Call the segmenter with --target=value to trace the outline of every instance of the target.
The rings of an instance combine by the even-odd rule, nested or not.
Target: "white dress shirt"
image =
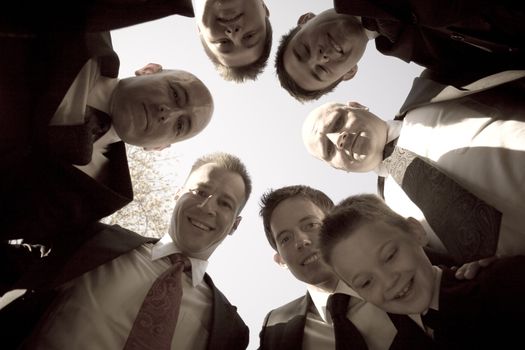
[[[62,287],[59,296],[33,338],[32,343],[39,349],[122,349],[126,341],[140,307],[149,289],[157,277],[172,265],[167,255],[180,251],[173,244],[167,235],[155,245],[146,244],[103,265],[69,282]],[[203,279],[208,262],[190,258],[192,266],[192,277],[183,273],[183,296],[180,309],[179,317],[172,341],[172,349],[202,350],[206,348],[211,326],[213,292]]]

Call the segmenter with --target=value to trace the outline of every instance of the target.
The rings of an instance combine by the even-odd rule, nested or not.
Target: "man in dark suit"
[[[172,349],[245,349],[248,343],[248,329],[237,313],[235,309],[215,286],[209,276],[205,273],[209,257],[225,238],[235,231],[241,219],[239,215],[251,193],[251,180],[244,166],[237,157],[222,152],[201,157],[194,164],[187,179],[177,195],[177,202],[173,211],[169,233],[159,241],[145,238],[119,227],[96,224],[92,227],[94,231],[64,263],[51,259],[42,269],[51,269],[45,275],[53,277],[42,279],[41,269],[15,287],[36,290],[24,300],[16,300],[2,311],[3,322],[12,322],[10,329],[16,321],[31,323],[16,311],[25,304],[40,295],[55,301],[44,315],[26,346],[42,348],[123,348],[144,298],[155,279],[171,266],[169,255],[180,253],[189,258],[192,273],[183,274],[182,279],[183,294],[177,323],[171,343]],[[83,304],[81,313],[76,309]],[[13,319],[6,316],[16,315]]]
[[[160,149],[194,136],[204,129],[210,120],[213,109],[213,102],[210,92],[200,80],[188,72],[162,69],[159,65],[149,65],[138,71],[138,77],[117,80],[119,60],[112,48],[110,34],[106,32],[76,34],[67,32],[51,35],[43,34],[36,39],[42,44],[41,50],[35,50],[34,63],[46,62],[48,67],[37,76],[33,82],[42,92],[34,98],[35,109],[26,115],[19,115],[17,111],[7,111],[3,122],[7,127],[3,129],[2,146],[2,194],[6,200],[0,205],[5,213],[0,221],[1,239],[24,239],[25,243],[46,245],[58,252],[59,240],[67,241],[62,232],[90,223],[111,214],[131,201],[133,196],[126,157],[124,142],[150,149]],[[12,252],[15,256],[24,250],[4,244],[7,272],[2,274],[2,280],[16,278],[8,277],[18,264],[23,268],[24,262],[8,263]],[[20,127],[21,122],[26,123],[25,127]]]
[[[431,329],[434,341],[443,349],[479,349],[512,348],[522,342],[521,328],[525,307],[522,296],[525,288],[523,270],[525,266],[525,256],[501,258],[471,280],[458,281],[450,269],[433,266],[422,249],[426,241],[426,233],[417,220],[410,218],[406,219],[393,211],[377,195],[360,195],[349,197],[336,206],[324,219],[320,234],[320,249],[324,259],[334,270],[336,274],[364,298],[387,312],[400,315],[422,314],[407,321],[419,323],[418,330],[422,333]]]
[[[525,165],[525,131],[523,93],[525,71],[504,71],[484,78],[458,89],[452,86],[446,86],[426,78],[416,78],[405,103],[395,120],[384,121],[356,102],[346,104],[328,103],[314,110],[303,123],[303,141],[310,154],[336,168],[351,172],[375,171],[384,185],[379,189],[390,207],[402,215],[420,220],[429,234],[431,244],[435,249],[445,250],[460,263],[494,255],[515,255],[525,253],[525,240],[522,228],[525,224],[522,214],[525,210],[523,186],[524,177],[520,169]],[[469,198],[499,211],[499,218],[484,211],[474,210],[466,213],[465,201],[459,198]],[[421,169],[415,167],[422,162],[442,176],[430,176]],[[403,158],[402,154],[418,157],[416,162]],[[392,155],[386,155],[387,145],[394,145]],[[446,225],[442,217],[449,218]]]
[[[333,202],[321,191],[305,186],[298,185],[285,187],[269,191],[261,198],[261,212],[265,232],[269,243],[276,252],[274,258],[275,262],[289,269],[293,276],[306,284],[308,291],[306,295],[269,312],[264,321],[260,336],[260,349],[334,349],[336,341],[330,313],[327,309],[327,300],[332,293],[344,293],[352,296],[348,305],[347,317],[357,327],[369,349],[421,349],[416,346],[408,345],[402,336],[398,336],[396,329],[386,314],[372,305],[363,301],[353,290],[344,284],[320,258],[318,244],[318,235],[322,220],[333,206]],[[477,262],[458,269],[457,278],[471,278],[481,266]],[[433,260],[441,258],[434,254]]]
[[[276,57],[276,69],[282,86],[299,101],[314,100],[334,89],[341,81],[352,79],[357,72],[359,62],[369,41],[374,40],[377,50],[383,54],[397,57],[407,62],[414,62],[429,69],[430,78],[447,85],[462,86],[487,75],[510,69],[523,69],[525,50],[521,39],[525,33],[522,23],[525,18],[524,5],[505,1],[497,3],[460,1],[444,4],[439,1],[412,1],[408,2],[390,1],[356,1],[334,0],[334,8],[315,15],[309,12],[299,18],[298,25],[282,38]]]

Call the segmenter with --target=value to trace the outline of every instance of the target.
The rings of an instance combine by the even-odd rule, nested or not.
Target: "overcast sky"
[[[273,260],[274,252],[265,238],[261,220],[258,215],[260,196],[268,189],[297,184],[309,185],[323,191],[336,202],[351,194],[376,191],[376,176],[372,174],[355,174],[333,169],[309,155],[302,144],[301,135],[302,122],[310,110],[324,103],[332,101],[342,102],[357,101],[369,107],[371,111],[386,120],[392,119],[406,97],[414,77],[420,74],[421,68],[392,57],[380,55],[371,41],[359,65],[359,71],[354,79],[341,85],[332,93],[315,102],[300,104],[280,88],[273,65],[274,56],[279,39],[294,25],[301,14],[308,12],[318,13],[333,6],[331,0],[266,0],[273,29],[273,45],[268,67],[257,81],[241,84],[223,81],[217,74],[202,49],[193,18],[174,16],[112,32],[114,48],[120,58],[120,78],[131,76],[135,70],[150,62],[160,63],[164,68],[181,69],[194,73],[208,86],[214,98],[215,110],[212,120],[206,129],[194,138],[172,146],[168,152],[177,155],[177,175],[173,180],[174,189],[181,185],[193,161],[203,154],[218,151],[233,153],[244,161],[253,179],[252,195],[242,214],[243,220],[234,235],[227,238],[210,259],[208,271],[215,283],[235,306],[250,329],[250,349],[256,349],[259,343],[258,336],[264,317],[268,311],[305,294],[305,285],[295,279],[289,271],[278,266]]]

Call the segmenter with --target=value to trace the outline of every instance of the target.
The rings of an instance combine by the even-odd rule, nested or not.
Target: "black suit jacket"
[[[85,235],[88,239],[78,238],[76,251],[68,256],[53,256],[44,264],[39,265],[14,287],[19,288],[26,288],[31,291],[25,296],[16,300],[0,311],[0,332],[4,332],[4,339],[8,346],[15,346],[28,336],[55,296],[54,288],[117,257],[130,251],[145,243],[158,241],[157,239],[144,237],[117,225],[111,226],[99,223],[95,223],[78,236]],[[213,296],[212,326],[207,348],[211,350],[218,349],[228,349],[239,350],[246,349],[249,339],[249,330],[236,311],[236,307],[231,305],[227,299],[214,284],[210,276],[206,274],[204,280],[210,286]]]
[[[308,309],[313,302],[308,294],[269,312],[265,318],[262,329],[260,332],[260,350],[302,350],[304,331]],[[390,350],[412,350],[430,349],[434,345],[425,335],[417,334],[417,343],[412,335],[405,332],[398,332],[394,338],[390,346]]]
[[[525,314],[525,303],[523,297],[525,290],[525,255],[506,258],[502,258],[496,261],[488,267],[481,270],[473,280],[455,280],[454,272],[447,269],[444,270],[440,289],[439,310],[433,322],[424,322],[434,330],[434,339],[444,349],[509,349],[519,347],[523,342],[523,318]]]
[[[432,79],[444,83],[460,86],[487,75],[504,70],[524,68],[525,62],[525,47],[522,39],[525,33],[523,22],[525,18],[525,8],[522,3],[506,1],[491,2],[477,1],[456,1],[449,4],[437,1],[398,0],[394,1],[376,0],[334,0],[334,7],[337,12],[351,15],[362,16],[364,26],[382,34],[375,39],[376,47],[383,54],[397,57],[407,62],[414,62],[430,69]]]

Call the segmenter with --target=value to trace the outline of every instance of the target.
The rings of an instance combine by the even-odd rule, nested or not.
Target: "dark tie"
[[[328,309],[332,318],[335,336],[336,350],[367,350],[368,348],[363,337],[355,326],[347,317],[347,313],[350,296],[342,293],[335,293],[329,297],[327,304]]]
[[[148,349],[155,350],[170,349],[173,336],[176,327],[182,296],[182,272],[189,263],[188,259],[181,254],[176,253],[170,256],[173,265],[170,267],[155,280],[144,300],[138,313],[124,347],[125,350],[140,349]]]
[[[93,143],[108,131],[111,125],[111,117],[104,112],[86,105],[84,124],[78,125],[53,125],[48,127],[48,136],[47,134],[49,152],[55,156],[71,164],[82,165],[88,164],[91,160],[93,151]]]
[[[390,349],[392,350],[397,349],[409,350],[412,349],[423,349],[428,350],[437,348],[437,345],[433,342],[432,338],[409,317],[407,315],[393,314],[388,313],[388,315],[397,330],[396,336]]]
[[[383,161],[390,175],[402,188],[407,195],[419,208],[423,213],[429,224],[448,250],[449,254],[459,263],[467,262],[495,255],[498,240],[501,217],[501,213],[493,207],[475,196],[437,168],[431,161],[423,159],[412,152],[398,147],[394,147],[392,154]]]

